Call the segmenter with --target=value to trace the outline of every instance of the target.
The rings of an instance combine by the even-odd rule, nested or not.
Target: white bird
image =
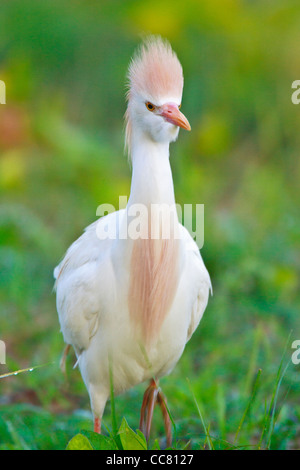
[[[129,87],[127,96],[128,104],[126,114],[126,144],[132,163],[132,180],[129,200],[126,208],[103,217],[86,228],[82,236],[71,245],[64,258],[54,271],[58,315],[65,343],[74,347],[81,373],[89,394],[94,420],[94,431],[101,433],[101,421],[106,403],[110,396],[110,385],[112,381],[114,393],[119,394],[142,382],[150,380],[150,384],[145,393],[141,411],[140,426],[148,440],[154,405],[159,402],[163,412],[169,446],[171,442],[171,427],[164,396],[157,386],[157,380],[172,371],[182,354],[186,344],[198,325],[206,307],[211,287],[210,278],[195,242],[186,229],[181,225],[175,212],[171,210],[175,205],[174,189],[169,157],[169,144],[177,139],[180,127],[187,130],[191,129],[187,119],[180,111],[183,87],[183,76],[181,64],[168,42],[158,37],[150,37],[141,46],[131,61],[128,74]],[[168,238],[163,235],[163,223],[172,213]],[[159,217],[152,207],[159,207],[161,211]],[[137,223],[137,206],[141,212]],[[115,235],[106,237],[102,233],[111,233]]]

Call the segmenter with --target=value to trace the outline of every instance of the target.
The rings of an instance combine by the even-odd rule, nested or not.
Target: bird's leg
[[[171,446],[172,439],[172,435],[171,422],[168,411],[166,405],[166,401],[165,397],[162,392],[158,387],[154,379],[152,379],[149,386],[146,390],[144,395],[141,409],[140,428],[143,433],[148,441],[149,439],[154,408],[156,403],[159,404],[162,411],[164,421],[164,425],[166,433],[167,447]]]
[[[156,401],[157,393],[153,393],[157,390],[157,386],[155,380],[151,379],[150,383],[144,394],[141,410],[140,421],[140,429],[145,435],[147,442],[149,438],[151,425],[155,403]]]
[[[167,447],[171,447],[172,441],[172,429],[171,422],[168,410],[166,404],[166,399],[161,390],[159,390],[157,396],[157,403],[159,404],[162,411],[163,416],[166,435],[166,437]]]
[[[143,397],[143,400],[141,408],[140,419],[140,423],[139,427],[142,432],[144,433],[145,429],[145,415],[148,403],[149,396],[150,392],[150,385],[146,390]]]
[[[158,389],[155,384],[155,386],[152,386],[149,396],[148,402],[147,419],[146,417],[145,435],[147,441],[148,441],[150,437],[151,426],[152,422],[154,409],[157,399]]]
[[[68,354],[71,347],[71,345],[69,344],[67,344],[64,349],[60,362],[60,368],[61,370],[65,375],[66,371],[66,359]]]
[[[95,417],[94,420],[94,432],[99,433],[97,434],[101,434],[101,419],[99,417]]]

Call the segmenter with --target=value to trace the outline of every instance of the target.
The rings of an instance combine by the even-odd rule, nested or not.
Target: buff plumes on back
[[[141,329],[142,334],[146,347],[150,344],[153,337],[157,336],[164,320],[172,304],[178,283],[178,255],[179,247],[178,240],[173,237],[169,239],[139,239],[134,242],[131,261],[129,300],[129,309],[132,321],[135,325]]]

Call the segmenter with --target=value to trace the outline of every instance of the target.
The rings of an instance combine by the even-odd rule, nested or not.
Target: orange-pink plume
[[[175,53],[168,42],[160,37],[154,36],[150,36],[142,44],[133,58],[129,67],[128,77],[129,81],[129,91],[128,98],[130,99],[131,94],[137,93],[142,95],[145,100],[148,100],[158,105],[161,98],[176,98],[181,99],[183,84],[183,78],[182,67]]]
[[[167,41],[158,36],[149,36],[139,48],[131,61],[128,72],[128,86],[127,99],[129,105],[131,97],[137,94],[142,96],[145,101],[149,101],[154,104],[158,105],[162,99],[176,99],[181,100],[183,85],[183,76],[182,67],[175,53]],[[132,125],[128,108],[125,114],[126,131],[125,132],[125,148],[129,156],[130,154]]]

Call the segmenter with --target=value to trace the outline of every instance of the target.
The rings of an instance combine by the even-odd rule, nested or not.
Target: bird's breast
[[[147,238],[140,238],[134,241],[131,254],[128,299],[129,314],[133,325],[140,330],[146,345],[150,344],[153,338],[157,335],[172,304],[177,288],[179,276],[179,240],[172,236],[166,239],[158,238],[153,238],[150,236]]]

